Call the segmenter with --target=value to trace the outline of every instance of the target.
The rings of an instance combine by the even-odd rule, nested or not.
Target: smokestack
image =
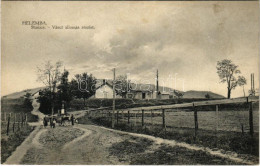
[[[156,81],[157,81],[156,84],[156,90],[158,95],[159,91],[159,82],[158,79],[159,81],[158,76],[159,78],[158,74],[158,70],[157,68]]]
[[[254,73],[252,74],[253,78],[253,91],[255,89],[254,86]]]
[[[251,75],[251,93],[253,89],[252,86],[252,81],[253,83],[252,76],[252,72]]]

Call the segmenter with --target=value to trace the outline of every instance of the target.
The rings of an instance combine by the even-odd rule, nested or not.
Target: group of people
[[[58,118],[54,117],[47,117],[45,114],[45,117],[43,119],[43,126],[46,128],[48,125],[49,122],[51,128],[55,128],[55,126],[57,122],[61,124],[59,125],[63,125],[65,123],[63,122],[67,120],[71,122],[71,125],[75,125],[74,124],[75,119],[72,113],[71,117],[62,117],[62,116]]]

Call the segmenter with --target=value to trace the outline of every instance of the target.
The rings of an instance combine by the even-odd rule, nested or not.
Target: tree
[[[242,85],[246,84],[246,79],[242,76],[236,76],[242,72],[238,69],[238,66],[232,63],[232,61],[227,59],[223,59],[225,60],[219,61],[217,63],[217,67],[216,65],[218,75],[221,83],[227,82],[227,98],[230,98],[231,96],[231,91],[237,87],[237,85],[240,86],[244,86]]]
[[[40,104],[40,108],[39,106],[40,113],[41,112],[45,114],[51,114],[52,112],[52,95],[50,90],[48,89],[50,88],[46,88],[44,89],[39,91],[39,96],[37,98],[37,102],[41,103]]]
[[[249,96],[255,96],[256,91],[253,89],[252,90],[248,90]]]
[[[37,67],[38,71],[37,70],[38,76],[37,82],[38,81],[39,81],[46,85],[48,88],[50,92],[50,96],[52,115],[54,114],[55,96],[57,85],[59,83],[61,76],[61,71],[60,71],[62,66],[62,62],[59,61],[54,64],[53,65],[51,61],[47,61],[42,67]]]
[[[60,105],[62,105],[62,101],[65,101],[66,107],[69,107],[70,103],[70,102],[73,98],[72,85],[69,81],[68,78],[69,74],[70,73],[66,70],[65,69],[61,76],[60,83],[57,88],[58,90],[57,94],[58,96],[59,101],[58,99],[58,101]]]
[[[96,79],[92,74],[88,75],[87,73],[82,73],[84,74],[79,74],[75,75],[75,78],[77,79],[72,79],[71,84],[73,92],[73,95],[78,98],[83,98],[84,100],[84,106],[85,104],[85,100],[92,96],[96,93]]]
[[[243,86],[243,92],[245,98],[245,93],[244,86],[245,84],[246,86],[247,82],[245,78],[246,77],[240,76],[238,76],[238,81],[239,79],[238,84],[239,86]]]
[[[115,83],[115,90],[116,94],[122,96],[124,98],[126,98],[127,92],[130,88],[130,81],[127,80],[127,76],[125,75],[120,75],[116,78]]]
[[[210,99],[212,97],[207,93],[205,96],[206,99]]]
[[[176,90],[174,90],[174,93],[175,95],[178,99],[183,97],[184,94]]]
[[[32,107],[32,94],[28,92],[24,95],[24,105],[30,107]]]

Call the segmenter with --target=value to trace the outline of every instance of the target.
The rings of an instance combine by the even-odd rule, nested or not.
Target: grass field
[[[133,99],[129,99],[119,98],[115,100],[116,109],[121,109],[139,107],[152,106],[165,105],[176,104],[193,102],[198,101],[203,101],[210,100],[205,98],[200,98],[192,99],[194,98],[186,99],[164,99],[160,100],[154,99],[147,100]],[[72,111],[76,110],[80,110],[88,108],[95,108],[106,107],[110,107],[112,108],[113,99],[89,99],[85,101],[85,106],[84,104],[84,100],[82,99],[75,99],[70,102],[71,109]]]
[[[222,149],[228,151],[232,151],[241,154],[249,154],[257,156],[259,155],[259,138],[258,133],[255,133],[253,137],[252,137],[247,133],[242,134],[241,132],[223,131],[219,131],[216,135],[216,131],[199,129],[195,140],[194,135],[194,129],[190,128],[178,127],[166,128],[166,130],[159,125],[150,126],[150,125],[141,126],[141,123],[139,123],[135,126],[132,124],[128,125],[128,124],[119,122],[119,124],[115,124],[115,129],[126,131],[146,134],[167,139],[173,139],[178,141],[185,142],[191,144],[195,144],[200,146],[213,148]],[[104,118],[91,118],[92,122],[98,125],[106,126],[107,127],[111,127],[111,121]],[[83,118],[79,120],[80,124],[88,121]]]
[[[23,99],[18,98],[20,99],[2,99],[1,102],[1,163],[4,163],[6,160],[16,148],[16,147],[20,145],[28,135],[32,132],[34,128],[29,126],[27,125],[29,124],[23,124],[25,125],[21,126],[21,115],[27,115],[27,121],[30,122],[34,122],[38,120],[37,116],[31,114],[32,108],[33,110],[32,106],[28,105],[24,105]],[[12,114],[10,119],[9,134],[8,136],[7,133],[7,120],[10,113]],[[16,122],[20,121],[19,125],[19,129],[18,127],[18,123],[15,123],[15,132],[13,132],[14,113],[15,115],[16,113]]]
[[[249,112],[247,107],[240,107],[239,105],[232,110],[220,107],[218,114],[218,126],[216,119],[216,111],[206,111],[204,108],[202,112],[198,110],[198,125],[199,129],[196,138],[194,136],[194,113],[188,109],[184,110],[170,110],[165,112],[166,129],[162,125],[162,117],[160,111],[154,111],[155,115],[152,119],[151,112],[145,112],[144,122],[144,126],[142,126],[141,110],[138,114],[131,112],[130,123],[127,123],[127,114],[119,114],[118,125],[116,121],[115,128],[121,130],[140,133],[144,133],[149,135],[186,142],[187,143],[200,145],[206,147],[223,149],[229,151],[233,151],[242,154],[250,154],[258,156],[259,152],[259,138],[258,134],[259,126],[259,108],[257,104],[253,108],[253,121],[255,134],[252,138],[249,134]],[[90,118],[95,124],[111,127],[111,117],[93,116]],[[78,121],[84,123],[90,117],[86,116]],[[244,133],[242,133],[242,123],[243,125]],[[137,118],[134,118],[136,114]]]
[[[189,164],[194,165],[195,164],[221,165],[225,164],[228,165],[237,165],[238,163],[233,162],[229,160],[207,154],[206,152],[189,150],[185,148],[176,146],[177,147],[170,147],[166,145],[163,145],[154,151],[151,151],[152,147],[151,146],[151,141],[143,138],[135,138],[135,141],[131,140],[131,141],[127,140],[113,144],[113,145],[110,149],[110,154],[113,155],[118,156],[121,160],[125,160],[130,159],[130,165],[178,165]]]
[[[219,109],[217,117],[216,111],[210,111],[212,110],[206,111],[205,109],[201,110],[198,110],[198,123],[199,129],[209,130],[214,131],[216,130],[221,131],[226,131],[243,132],[241,131],[248,132],[249,130],[249,113],[248,108],[242,107],[235,107],[233,110],[225,108]],[[168,129],[169,128],[177,127],[182,128],[194,128],[194,112],[189,109],[178,109],[180,110],[174,109],[176,110],[165,110],[165,123]],[[152,112],[150,111],[144,111],[144,125],[149,126],[162,126],[162,110],[156,110]],[[141,110],[139,111],[134,111],[130,112],[130,121],[132,125],[141,124],[142,120],[142,114]],[[259,108],[257,104],[253,108],[253,119],[254,131],[257,132],[259,131]],[[128,116],[127,112],[121,113],[123,112],[119,111],[119,123],[127,123],[128,119],[127,115]],[[110,115],[104,114],[102,115],[106,117],[112,115],[110,110]],[[93,112],[93,116],[95,116],[95,112]],[[97,116],[101,116],[98,113]]]
[[[242,132],[242,127],[241,127],[243,124],[244,131],[247,132],[249,131],[249,115],[248,111],[243,110],[239,111],[232,111],[222,110],[218,112],[218,121],[217,123],[216,112],[214,111],[208,111],[198,112],[198,124],[200,129],[211,130],[215,131],[213,130],[231,131]],[[166,112],[165,115],[165,122],[168,128],[169,127],[175,127],[194,128],[194,113],[190,111],[176,111],[172,112]],[[144,120],[145,124],[147,124],[151,125],[152,123],[155,125],[162,125],[162,117],[153,117],[153,119],[150,118],[152,117],[145,117]],[[253,112],[253,117],[254,131],[257,132],[259,131],[259,112],[257,107]],[[141,122],[141,117],[137,117],[137,122]],[[133,117],[130,122],[135,123],[135,119]],[[126,117],[123,121],[127,121]],[[218,129],[217,127],[216,129],[217,125],[218,123]]]

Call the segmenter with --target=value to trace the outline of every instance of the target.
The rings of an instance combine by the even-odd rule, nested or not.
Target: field
[[[129,124],[127,114],[118,113],[118,121],[115,122],[115,128],[121,130],[140,133],[143,133],[160,137],[170,139],[186,142],[192,144],[197,144],[206,147],[222,149],[230,151],[234,151],[240,154],[250,154],[258,156],[259,152],[258,144],[259,116],[258,105],[254,105],[253,110],[253,121],[255,134],[252,138],[249,134],[249,113],[248,108],[239,105],[232,110],[232,109],[225,107],[220,107],[218,114],[218,122],[216,116],[216,111],[207,111],[204,109],[198,111],[198,131],[195,138],[194,135],[194,112],[188,109],[184,110],[170,110],[165,112],[165,128],[162,124],[162,114],[160,110],[153,112],[153,116],[151,116],[151,112],[144,111],[144,126],[142,126],[142,115],[141,111],[137,112],[130,112],[130,122]],[[92,114],[80,119],[79,123],[84,123],[89,117],[95,124],[111,127],[111,116],[106,116],[109,114]]]
[[[20,145],[28,135],[32,132],[34,128],[29,126],[26,122],[22,123],[22,116],[24,119],[26,114],[27,120],[29,122],[34,122],[38,120],[37,116],[31,114],[30,111],[32,111],[32,106],[24,104],[23,99],[19,98],[20,99],[2,99],[1,102],[1,163],[5,162],[5,161],[11,154],[16,148],[16,147]],[[10,116],[10,112],[11,114],[9,128],[9,135],[7,135],[7,125],[8,117]],[[14,118],[15,120],[16,123],[14,123]]]
[[[193,99],[194,98],[187,99],[189,98],[183,99],[165,99],[161,100],[153,99],[148,100],[132,99],[125,99],[121,98],[123,99],[116,99],[115,103],[116,109],[121,109],[137,107],[153,106],[160,105],[164,105],[184,103],[199,101],[205,101],[210,99],[203,98],[199,98]],[[84,100],[82,99],[75,99],[70,102],[71,109],[72,111],[77,110],[83,110],[89,108],[93,108],[108,107],[112,108],[113,99],[89,99],[85,101],[85,106],[84,104]]]
[[[215,131],[213,130],[231,131],[242,132],[241,126],[243,125],[244,131],[244,132],[248,132],[249,130],[249,115],[248,111],[242,110],[244,111],[237,111],[221,110],[218,114],[218,121],[217,123],[216,112],[214,111],[198,111],[198,121],[199,129],[210,130]],[[194,128],[194,113],[190,111],[182,111],[178,111],[166,112],[165,114],[165,118],[166,126],[169,127],[177,127],[190,128]],[[151,121],[151,117],[146,117],[144,118],[145,124],[147,124],[151,125],[152,123],[155,125],[162,125],[162,117],[156,116]],[[259,131],[259,115],[258,108],[253,111],[253,117],[254,131],[257,132]],[[141,117],[139,116],[136,121],[140,123],[141,123]],[[130,122],[135,123],[135,119],[133,117],[131,121]],[[126,121],[126,117],[124,120]],[[217,126],[218,123],[218,128]]]

